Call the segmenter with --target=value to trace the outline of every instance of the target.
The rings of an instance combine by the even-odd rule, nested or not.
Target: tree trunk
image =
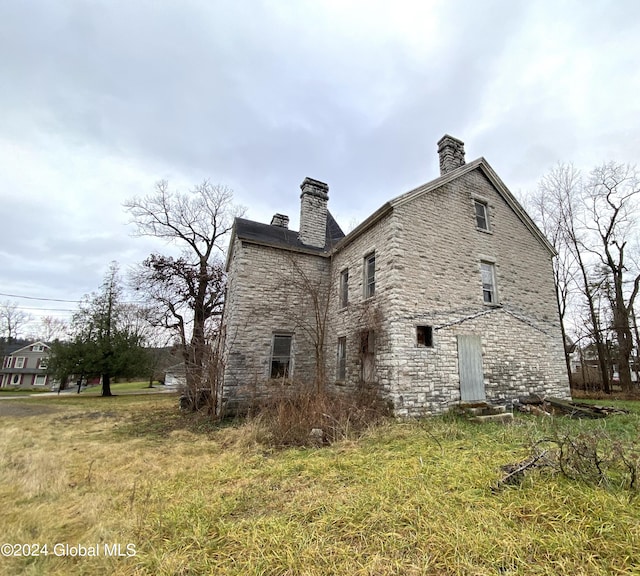
[[[632,388],[632,384],[630,366],[630,361],[633,345],[633,338],[629,323],[629,311],[624,301],[622,269],[618,268],[612,268],[615,294],[615,301],[613,304],[613,312],[614,328],[618,343],[618,371],[621,387],[624,392],[630,392]],[[612,263],[611,257],[609,260]]]
[[[110,375],[108,374],[103,374],[102,379],[102,394],[100,394],[104,397],[111,396],[114,395],[111,393],[110,384]]]

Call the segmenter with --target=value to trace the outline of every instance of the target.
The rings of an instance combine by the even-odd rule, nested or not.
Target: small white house
[[[186,385],[186,372],[184,363],[180,363],[174,365],[167,368],[165,372],[165,386],[176,387],[182,386]]]

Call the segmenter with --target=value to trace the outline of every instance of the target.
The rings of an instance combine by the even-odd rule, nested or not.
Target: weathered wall
[[[361,348],[361,334],[365,331],[373,331],[375,335],[374,353],[375,363],[373,379],[385,396],[391,394],[389,369],[394,356],[393,342],[389,337],[389,317],[386,311],[393,305],[391,301],[394,285],[395,271],[401,260],[396,247],[398,235],[390,216],[386,216],[365,232],[336,251],[332,259],[332,283],[336,288],[330,307],[330,336],[327,343],[328,381],[337,390],[353,390],[362,383],[363,354]],[[373,297],[365,298],[365,257],[373,252],[376,256],[375,293]],[[346,376],[345,381],[336,381],[338,339],[345,336],[347,345]],[[341,307],[338,292],[340,273],[349,268],[349,302],[347,307]]]
[[[394,307],[390,313],[391,335],[395,344],[396,366],[392,388],[392,396],[398,415],[415,415],[438,412],[460,399],[456,334],[475,334],[481,336],[485,384],[488,400],[509,400],[523,393],[533,392],[569,396],[550,255],[548,251],[530,232],[480,171],[475,170],[450,183],[395,208],[393,217],[398,219],[398,248],[403,255],[402,281],[395,282]],[[483,303],[480,264],[482,260],[492,261],[495,266],[499,307]],[[474,196],[487,202],[491,232],[477,230],[473,201]],[[418,348],[415,329],[420,324],[434,327],[434,348]]]
[[[228,271],[227,301],[225,307],[225,368],[223,398],[224,409],[231,411],[247,409],[252,403],[272,396],[279,388],[311,383],[315,375],[314,340],[315,308],[311,300],[315,289],[322,299],[329,280],[329,260],[323,257],[297,253],[236,240]],[[270,379],[271,347],[274,333],[289,333],[293,334],[291,378],[286,381]],[[309,280],[310,288],[303,285],[302,278]]]
[[[225,313],[228,352],[224,396],[228,405],[245,404],[273,394],[275,383],[269,379],[272,333],[285,330],[294,334],[294,360],[292,382],[310,382],[315,377],[314,344],[303,326],[313,324],[314,306],[310,304],[309,295],[295,280],[298,265],[316,282],[331,280],[325,355],[328,387],[346,392],[361,385],[363,372],[362,331],[372,330],[375,334],[375,368],[369,381],[392,402],[399,416],[416,416],[439,413],[460,400],[457,335],[476,335],[481,337],[484,383],[488,400],[508,402],[521,394],[536,393],[567,397],[569,393],[550,255],[478,168],[433,191],[415,195],[408,201],[392,201],[393,209],[353,239],[347,238],[329,259],[318,255],[304,255],[236,240],[229,268],[229,290]],[[483,303],[480,261],[495,263],[498,306]],[[376,255],[376,295],[367,299],[364,294],[364,258],[373,251]],[[477,230],[473,200],[474,196],[487,203],[490,232]],[[347,344],[346,379],[336,380],[338,339],[345,336]],[[344,308],[339,305],[339,273],[349,268],[349,305]],[[418,347],[415,329],[420,325],[433,327],[433,348]]]

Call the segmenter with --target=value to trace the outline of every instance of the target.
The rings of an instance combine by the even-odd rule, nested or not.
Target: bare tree
[[[296,326],[304,332],[313,345],[315,370],[314,379],[314,386],[318,394],[323,393],[326,380],[326,345],[327,325],[331,292],[329,273],[329,266],[324,262],[318,262],[314,260],[305,261],[303,256],[289,254],[289,274],[284,280],[283,290],[291,295],[296,300],[287,307]]]
[[[16,302],[5,301],[0,304],[0,332],[7,342],[11,343],[20,336],[22,330],[32,319],[31,315],[20,309]]]
[[[626,391],[631,390],[632,384],[630,363],[633,347],[633,336],[631,324],[631,318],[634,302],[640,288],[640,271],[629,269],[631,259],[626,258],[631,236],[635,230],[640,192],[640,182],[634,168],[622,164],[608,163],[594,169],[591,173],[588,184],[586,198],[589,208],[589,220],[588,227],[594,232],[599,242],[590,250],[600,261],[606,276],[610,279],[610,299],[612,310],[612,326],[618,345],[618,369],[622,388]]]
[[[197,388],[206,383],[205,363],[207,355],[209,325],[219,319],[222,311],[225,281],[222,259],[228,233],[232,229],[234,217],[243,215],[244,209],[233,204],[232,191],[228,188],[205,181],[186,193],[170,190],[167,181],[161,181],[156,184],[155,194],[129,200],[124,205],[130,214],[138,236],[148,236],[160,238],[180,247],[182,252],[179,258],[157,254],[150,255],[133,277],[139,290],[160,306],[156,321],[175,331],[179,337],[186,369],[187,387],[194,399]]]
[[[585,240],[581,224],[584,214],[582,179],[578,170],[571,164],[558,164],[541,179],[534,204],[541,227],[556,249],[558,256],[554,261],[554,269],[563,334],[566,338],[566,326],[572,287],[577,287],[585,298],[588,314],[588,322],[592,327],[591,333],[597,352],[602,384],[605,392],[610,393],[610,382],[605,342],[602,336],[600,317],[598,313],[592,285],[589,276],[589,263],[585,256]],[[565,360],[570,374],[569,359],[565,348]]]
[[[44,316],[40,318],[38,328],[37,337],[45,342],[50,342],[63,339],[68,335],[69,328],[68,324],[64,320],[50,316]]]

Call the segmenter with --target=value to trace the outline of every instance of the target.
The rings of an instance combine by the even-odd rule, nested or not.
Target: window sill
[[[272,385],[281,385],[288,386],[292,385],[292,381],[291,378],[275,378],[271,377],[268,379],[268,383]]]
[[[476,226],[476,230],[485,234],[493,235],[493,231],[488,229],[484,229]]]
[[[500,303],[491,303],[483,302],[483,305],[488,308],[501,308],[504,306]]]

